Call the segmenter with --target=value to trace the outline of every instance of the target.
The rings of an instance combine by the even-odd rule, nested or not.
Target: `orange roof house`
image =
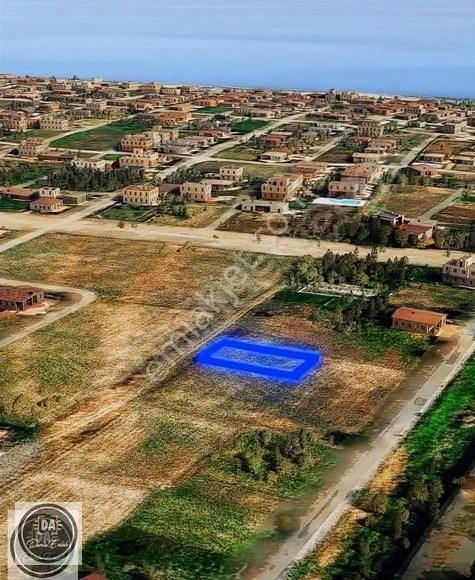
[[[405,307],[400,307],[392,314],[392,327],[396,329],[425,334],[435,335],[447,324],[447,314],[424,310]]]

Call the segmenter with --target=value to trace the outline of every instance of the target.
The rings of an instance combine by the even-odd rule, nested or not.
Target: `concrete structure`
[[[110,163],[105,160],[101,159],[74,158],[71,162],[72,166],[78,169],[94,170],[97,171],[104,172],[110,167]]]
[[[156,167],[159,163],[159,154],[154,151],[145,151],[142,149],[135,149],[132,155],[125,155],[119,159],[119,167],[126,167],[139,168],[146,169]]]
[[[467,287],[475,290],[475,255],[467,255],[457,259],[452,259],[445,263],[442,270],[443,277],[443,281],[448,284]]]
[[[358,127],[358,135],[365,136],[373,138],[379,138],[383,137],[384,133],[384,124],[377,120],[366,119],[362,123],[360,127]]]
[[[40,119],[40,128],[45,130],[58,131],[67,131],[69,128],[69,120],[62,118],[57,118],[52,116],[48,116]]]
[[[155,148],[157,144],[150,134],[143,133],[127,135],[121,139],[120,143],[120,147],[121,151],[129,152],[133,152],[137,150],[147,151],[151,150]]]
[[[67,205],[75,205],[73,206],[85,204],[87,200],[87,193],[83,192],[73,192],[67,191],[62,194],[63,203]]]
[[[269,151],[262,153],[260,157],[261,161],[264,161],[278,163],[284,162],[288,160],[288,153],[284,151]]]
[[[366,152],[357,152],[353,153],[352,157],[353,163],[369,164],[378,163],[381,159],[382,156],[381,153],[376,153],[370,152],[364,151]]]
[[[265,200],[261,199],[249,199],[244,201],[241,205],[241,210],[247,212],[279,213],[283,213],[289,210],[289,206],[288,202],[278,201]]]
[[[51,198],[59,198],[61,195],[61,189],[57,187],[41,187],[38,192],[40,198],[48,197]]]
[[[364,181],[357,179],[348,179],[343,181],[331,181],[328,186],[328,195],[333,198],[337,197],[354,198],[358,195],[363,193],[365,189],[365,185]]]
[[[278,174],[268,179],[261,187],[261,196],[263,200],[284,202],[289,201],[289,199],[295,196],[303,184],[303,177],[301,174],[297,175],[293,174]]]
[[[212,201],[212,187],[211,183],[207,183],[203,181],[198,183],[194,182],[187,182],[180,185],[180,195],[184,201],[199,202],[208,202]]]
[[[236,182],[241,182],[244,178],[244,166],[235,166],[227,165],[220,167],[219,172],[220,179]]]
[[[31,138],[21,141],[19,147],[19,155],[22,157],[38,157],[42,153],[47,152],[49,148],[46,142],[39,138]]]
[[[44,291],[38,288],[23,286],[18,287],[12,286],[0,286],[0,309],[5,310],[23,311],[36,304],[41,304],[44,300]]]
[[[15,201],[30,201],[36,198],[37,194],[34,190],[20,187],[0,187],[0,196],[5,199],[9,199]]]
[[[55,197],[40,197],[30,203],[30,210],[40,213],[59,213],[65,210],[63,203],[63,200]]]
[[[137,185],[129,185],[122,190],[122,201],[131,205],[141,205],[148,206],[159,205],[160,201],[160,188],[156,185],[146,185],[141,184]]]
[[[125,187],[122,191],[123,202],[131,205],[140,206],[154,206],[159,205],[160,201],[159,186],[151,185],[137,184],[139,185],[132,185]]]
[[[400,307],[392,314],[392,328],[400,330],[430,335],[437,335],[447,322],[447,314],[443,314],[431,311],[416,309],[405,307]]]

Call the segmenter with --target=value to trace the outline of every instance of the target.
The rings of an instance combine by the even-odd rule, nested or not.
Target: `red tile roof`
[[[41,289],[30,287],[26,287],[0,286],[0,300],[5,300],[19,302],[23,302],[27,300],[38,293],[42,293]]]
[[[393,319],[430,325],[436,325],[443,321],[447,315],[431,311],[416,309],[405,307],[400,307],[393,313],[392,317]]]

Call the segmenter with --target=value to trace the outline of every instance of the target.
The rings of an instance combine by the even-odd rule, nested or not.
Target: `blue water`
[[[371,92],[475,97],[475,0],[109,0],[0,0],[2,27],[0,31],[0,68],[10,72],[64,76],[101,76],[107,79],[158,80],[162,82],[172,82],[306,89],[352,89]]]

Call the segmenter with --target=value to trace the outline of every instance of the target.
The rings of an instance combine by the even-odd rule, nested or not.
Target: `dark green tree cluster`
[[[43,176],[45,173],[45,167],[43,166],[20,162],[21,163],[4,164],[0,166],[0,185],[13,185],[36,179]]]
[[[315,258],[307,256],[298,259],[292,266],[290,272],[291,283],[298,286],[311,285],[317,286],[323,282],[334,284],[348,283],[365,287],[398,287],[404,284],[408,275],[408,261],[406,257],[401,258],[389,259],[385,262],[378,262],[378,250],[374,247],[366,257],[360,258],[357,250],[344,254],[336,254],[329,250],[322,258]]]
[[[296,466],[303,467],[312,461],[312,454],[309,446],[313,440],[312,435],[307,431],[302,429],[297,433],[281,434],[263,430],[250,433],[242,436],[238,441],[237,446],[239,450],[234,457],[236,473],[246,473],[257,480],[268,481]]]
[[[202,177],[202,172],[195,168],[185,168],[183,169],[179,169],[165,178],[165,183],[177,184],[181,184],[187,182],[196,182],[200,181]]]
[[[331,321],[334,327],[337,331],[352,332],[360,330],[373,324],[388,310],[388,295],[385,293],[369,297],[364,300],[354,300],[344,306],[340,305],[336,307],[331,316]]]
[[[131,184],[138,183],[144,180],[144,173],[142,169],[129,168],[113,169],[109,171],[102,172],[97,170],[87,169],[82,169],[70,166],[66,166],[56,171],[48,176],[48,185],[65,189],[87,191],[114,191]]]

